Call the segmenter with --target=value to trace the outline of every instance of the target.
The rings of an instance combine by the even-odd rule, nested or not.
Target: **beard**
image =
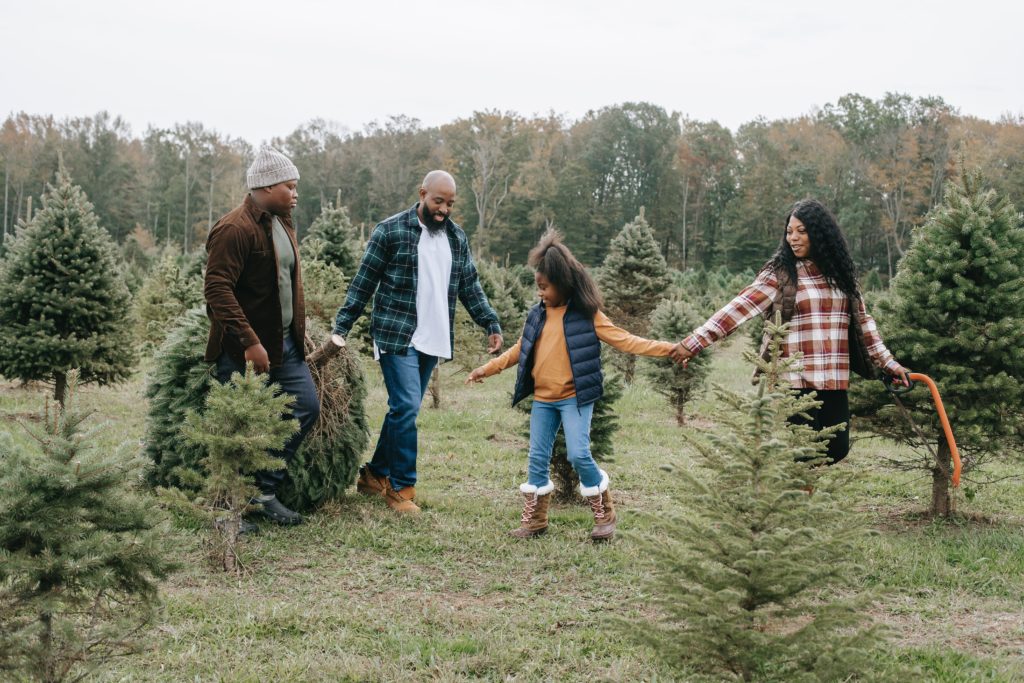
[[[439,221],[435,220],[433,213],[427,214],[428,209],[425,206],[421,204],[421,215],[420,217],[424,225],[427,227],[429,234],[435,235],[444,229],[445,220],[447,219],[447,216]]]

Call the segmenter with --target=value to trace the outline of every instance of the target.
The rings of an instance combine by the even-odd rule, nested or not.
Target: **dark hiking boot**
[[[255,513],[261,514],[266,518],[280,525],[287,526],[301,524],[303,520],[302,516],[298,513],[291,510],[284,506],[276,497],[276,495],[269,495],[265,494],[253,499],[252,503],[262,506]]]

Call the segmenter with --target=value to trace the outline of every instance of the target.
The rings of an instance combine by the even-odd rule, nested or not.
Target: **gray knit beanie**
[[[247,171],[246,178],[247,186],[250,190],[270,186],[282,182],[299,179],[299,173],[297,167],[283,154],[269,147],[261,149]]]

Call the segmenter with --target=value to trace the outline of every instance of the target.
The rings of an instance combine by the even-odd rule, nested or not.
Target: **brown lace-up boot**
[[[385,501],[390,508],[398,513],[409,514],[418,514],[421,510],[414,501],[416,493],[414,486],[406,486],[396,492],[392,487],[388,486],[384,494]]]
[[[518,538],[528,538],[540,535],[546,532],[548,524],[548,510],[551,496],[554,486],[549,480],[544,486],[540,487],[525,483],[520,486],[520,490],[524,498],[524,505],[520,527],[509,532],[511,536]]]
[[[383,496],[388,488],[388,482],[386,477],[380,477],[374,474],[370,469],[367,463],[359,467],[359,474],[356,485],[359,493],[370,497]]]
[[[609,540],[613,537],[616,524],[616,514],[609,486],[609,479],[607,474],[601,469],[602,479],[598,486],[590,487],[580,486],[580,492],[587,500],[593,512],[595,525],[591,534],[591,539],[596,542]]]

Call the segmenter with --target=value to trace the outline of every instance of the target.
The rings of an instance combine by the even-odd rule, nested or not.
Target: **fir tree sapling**
[[[311,258],[328,263],[348,275],[354,274],[358,265],[361,251],[355,229],[344,206],[327,203],[310,227],[308,235],[304,238],[301,246],[303,259]]]
[[[881,333],[889,348],[904,366],[928,375],[937,383],[960,450],[965,478],[984,483],[983,464],[990,457],[1019,458],[1024,450],[1024,348],[1024,230],[1019,213],[1007,199],[984,187],[982,177],[965,173],[960,184],[948,183],[943,201],[918,230],[890,286],[889,295],[878,301],[876,312]],[[951,455],[929,392],[922,388],[900,398],[926,436],[933,439],[934,457],[918,445],[915,431],[877,383],[860,383],[851,389],[851,409],[861,424],[884,436],[919,447],[915,455],[903,457],[878,456],[895,469],[931,472],[932,482],[931,514],[945,517],[954,511],[951,490]]]
[[[714,392],[721,405],[718,428],[686,439],[696,449],[698,468],[673,472],[678,486],[687,492],[687,510],[675,510],[654,521],[655,534],[644,541],[656,566],[643,598],[645,607],[655,606],[660,616],[653,622],[621,624],[635,637],[694,680],[698,677],[751,681],[809,681],[882,680],[888,675],[874,666],[883,637],[877,628],[863,625],[865,597],[849,599],[836,596],[855,582],[859,542],[867,529],[856,513],[842,507],[830,494],[834,474],[812,464],[823,462],[827,436],[789,421],[818,403],[813,396],[801,396],[778,381],[797,359],[780,359],[785,327],[766,322],[774,340],[769,361],[747,354],[763,370],[757,393],[742,395],[719,388]],[[813,496],[803,489],[815,485]]]
[[[145,395],[148,400],[146,424],[145,454],[152,464],[147,470],[146,477],[149,485],[196,490],[202,487],[201,462],[206,453],[201,446],[187,442],[180,438],[180,427],[187,411],[201,409],[213,378],[213,365],[203,360],[209,331],[209,320],[204,309],[197,307],[187,312],[170,332],[158,351],[146,384]]]
[[[646,335],[649,329],[649,315],[664,296],[670,283],[667,266],[641,207],[639,215],[631,222],[626,224],[612,241],[597,279],[604,298],[606,313],[615,324],[637,335]],[[624,381],[628,384],[632,382],[635,370],[636,357],[631,354],[625,354],[615,351],[612,357],[613,362],[623,375]]]
[[[279,450],[299,428],[298,421],[280,419],[295,401],[292,396],[280,392],[276,384],[267,385],[266,376],[255,373],[251,362],[246,365],[245,376],[235,372],[228,383],[212,383],[206,398],[203,412],[188,411],[181,433],[187,441],[204,449],[207,455],[200,461],[207,473],[203,491],[206,504],[215,511],[214,526],[223,541],[220,555],[225,571],[239,571],[237,548],[243,514],[249,509],[250,501],[260,493],[251,476],[257,471],[284,468],[284,461],[269,455],[268,451]]]
[[[135,364],[129,316],[130,296],[122,277],[115,244],[99,223],[83,191],[62,170],[43,196],[43,206],[28,223],[21,224],[0,265],[0,375],[21,380],[54,382],[54,399],[62,402],[69,369],[78,368],[80,383],[114,384],[127,378]]]
[[[96,447],[97,435],[106,425],[84,428],[89,414],[79,408],[77,371],[70,370],[63,405],[52,413],[49,408],[40,428],[29,429],[39,446],[38,451],[16,446],[9,433],[0,434],[0,677],[45,681],[80,680],[102,662],[141,649],[137,636],[151,621],[158,605],[157,586],[175,567],[165,556],[164,541],[152,504],[133,491],[131,482],[137,478],[138,463],[132,459],[130,444],[111,454]]]
[[[302,264],[303,291],[306,312],[308,316],[315,318],[326,326],[332,326],[338,309],[344,303],[349,282],[340,268],[326,261],[315,258],[308,258],[304,256]],[[349,336],[356,342],[354,335]]]
[[[198,306],[203,303],[202,278],[196,275],[189,275],[182,267],[180,256],[174,248],[166,248],[153,268],[145,278],[133,302],[135,333],[135,340],[147,349],[160,346],[170,329],[174,329],[176,320],[191,308]]]
[[[644,374],[650,379],[654,390],[665,396],[674,410],[677,423],[682,426],[686,420],[684,409],[695,393],[700,391],[710,370],[711,349],[706,349],[690,359],[686,367],[673,361],[669,358],[643,359]],[[678,340],[684,337],[704,320],[702,316],[683,300],[675,297],[661,301],[651,316],[651,335],[659,339]]]

